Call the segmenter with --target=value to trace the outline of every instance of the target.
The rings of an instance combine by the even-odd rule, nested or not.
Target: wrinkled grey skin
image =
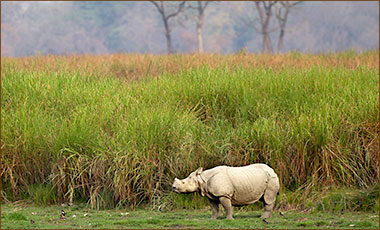
[[[271,217],[275,202],[280,186],[278,177],[274,170],[267,165],[259,163],[241,167],[218,166],[211,169],[205,170],[201,167],[190,174],[187,178],[180,180],[175,178],[172,188],[174,192],[181,193],[186,193],[199,192],[203,196],[207,196],[213,213],[212,218],[216,220],[219,210],[219,204],[222,204],[226,212],[227,219],[233,219],[232,214],[232,206],[241,206],[251,204],[259,200],[264,201],[264,212],[261,217],[265,219]]]

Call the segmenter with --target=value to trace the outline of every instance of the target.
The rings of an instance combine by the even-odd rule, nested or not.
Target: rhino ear
[[[202,173],[203,171],[203,167],[199,167],[195,172],[196,175],[198,175]]]

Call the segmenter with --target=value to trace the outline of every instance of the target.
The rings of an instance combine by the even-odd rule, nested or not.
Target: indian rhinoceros
[[[265,164],[259,163],[241,167],[218,166],[207,170],[205,170],[201,167],[190,174],[187,178],[180,180],[175,178],[172,188],[174,192],[181,193],[186,193],[199,192],[203,196],[207,196],[213,213],[212,218],[216,220],[219,210],[219,202],[225,208],[227,219],[233,219],[232,214],[232,206],[242,206],[254,203],[259,200],[263,201],[264,205],[264,212],[261,217],[265,219],[271,217],[275,202],[280,186],[278,177],[272,168]]]

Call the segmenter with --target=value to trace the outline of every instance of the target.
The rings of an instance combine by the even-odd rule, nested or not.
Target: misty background
[[[118,1],[80,2],[7,2],[1,1],[1,56],[23,56],[53,54],[62,55],[78,54],[145,53],[162,54],[168,52],[163,19],[155,6],[150,2],[122,2]],[[379,48],[379,2],[316,2],[302,2],[292,9],[288,15],[282,52],[295,51],[314,53],[327,52],[336,52],[349,49],[357,51],[363,51]],[[232,2],[210,2],[205,10],[202,34],[204,52],[225,54],[244,51],[255,53],[262,53],[262,33],[256,29],[260,26],[258,13],[255,2],[240,1]],[[198,52],[196,28],[196,11],[185,6],[181,13],[170,19],[169,23],[173,49],[173,53],[191,53]],[[275,53],[280,32],[278,20],[273,14],[269,26],[269,34]],[[174,8],[179,2],[166,2],[166,9]],[[197,2],[186,2],[186,4],[195,6]]]

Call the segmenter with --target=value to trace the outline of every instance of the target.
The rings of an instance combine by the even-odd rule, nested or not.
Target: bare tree
[[[164,23],[166,40],[167,40],[167,49],[169,54],[172,54],[173,52],[171,37],[171,28],[169,24],[169,20],[172,18],[176,17],[184,8],[186,2],[184,1],[181,2],[173,8],[175,9],[170,12],[167,12],[167,10],[165,6],[165,2],[163,1],[150,1],[157,9],[161,16]]]
[[[261,33],[263,37],[262,44],[262,49],[263,53],[273,53],[273,49],[269,34],[270,32],[269,27],[273,12],[272,11],[274,6],[279,2],[276,1],[255,1],[256,9],[258,11],[261,28],[259,29],[253,24],[255,30]]]
[[[210,2],[211,1],[197,1],[197,6],[189,5],[189,8],[197,10],[197,18],[196,25],[197,33],[198,51],[199,53],[203,53],[204,52],[203,45],[203,38],[202,33],[204,21],[205,12],[206,8]]]
[[[283,42],[285,34],[285,30],[288,17],[290,10],[303,1],[292,2],[286,1],[283,1],[279,2],[280,6],[276,8],[276,17],[279,23],[280,30],[278,43],[277,50],[278,53],[281,53],[283,48]]]
[[[277,46],[277,53],[282,52],[283,47],[283,43],[286,30],[286,26],[287,22],[291,9],[296,8],[294,7],[303,1],[292,2],[286,1],[255,1],[256,9],[259,17],[253,20],[245,21],[246,25],[252,25],[256,32],[259,32],[262,36],[262,53],[273,53],[274,51],[270,37],[270,33],[275,31],[279,31],[279,36]],[[269,27],[274,13],[278,21],[279,25],[278,27]],[[259,21],[259,23],[256,22]]]

